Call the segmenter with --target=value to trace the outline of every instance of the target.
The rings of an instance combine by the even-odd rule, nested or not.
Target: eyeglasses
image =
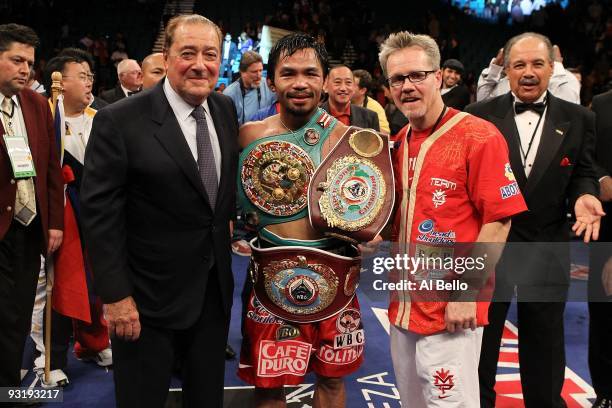
[[[426,70],[422,71],[414,71],[409,73],[405,75],[400,74],[394,75],[386,79],[388,83],[391,87],[399,87],[403,85],[407,79],[412,83],[417,83],[421,82],[425,80],[429,74],[436,72],[436,70]]]
[[[81,73],[78,75],[73,77],[71,76],[63,76],[63,78],[75,78],[79,80],[84,83],[88,82],[88,81],[93,83],[95,78],[95,75],[93,74],[89,74]]]

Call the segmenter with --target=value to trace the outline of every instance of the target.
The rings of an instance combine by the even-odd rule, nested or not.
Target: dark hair
[[[70,56],[74,58],[80,60],[77,62],[86,62],[89,66],[92,71],[95,69],[94,62],[92,55],[88,52],[78,48],[71,47],[67,48],[63,48],[57,56]]]
[[[274,81],[275,68],[281,58],[284,58],[293,55],[296,51],[309,48],[313,49],[318,60],[321,65],[323,72],[323,76],[326,77],[329,67],[328,54],[323,44],[316,41],[314,37],[303,33],[292,33],[281,38],[272,48],[269,55],[267,74],[271,81]]]
[[[333,64],[335,65],[331,65],[328,70],[327,74],[328,76],[331,72],[332,71],[336,69],[345,68],[352,72],[351,68],[344,64]]]
[[[239,70],[240,72],[244,72],[253,64],[258,62],[262,62],[262,58],[257,52],[253,51],[246,51],[242,56],[239,66]]]
[[[29,27],[13,23],[0,25],[0,52],[3,52],[9,49],[14,42],[26,44],[35,48],[39,45],[39,39],[36,33]]]
[[[71,63],[80,63],[84,61],[72,55],[58,55],[47,62],[42,77],[42,82],[48,95],[51,96],[51,89],[52,81],[51,76],[53,72],[57,71],[62,72],[65,68],[66,64]]]
[[[367,91],[370,91],[372,87],[372,78],[371,74],[367,71],[362,69],[358,69],[353,71],[353,75],[358,79],[357,84],[359,88],[366,88]]]

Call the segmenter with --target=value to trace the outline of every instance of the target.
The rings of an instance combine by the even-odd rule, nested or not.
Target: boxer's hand
[[[470,329],[475,330],[477,326],[476,317],[476,302],[448,302],[445,311],[445,320],[447,331],[453,333],[458,330],[472,328]]]
[[[370,241],[366,243],[360,244],[358,246],[362,256],[368,256],[372,255],[377,252],[379,244],[382,242],[382,236],[378,235],[375,237]]]
[[[104,305],[104,316],[108,323],[109,330],[109,334],[112,338],[113,336],[126,341],[134,341],[138,339],[140,334],[141,328],[137,308],[133,298],[130,296],[117,302]]]

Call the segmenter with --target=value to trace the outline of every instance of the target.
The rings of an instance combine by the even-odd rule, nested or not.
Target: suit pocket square
[[[560,166],[563,167],[567,167],[572,165],[568,157],[563,157],[560,163]]]

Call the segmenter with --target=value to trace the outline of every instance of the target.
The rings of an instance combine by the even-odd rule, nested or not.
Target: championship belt
[[[265,248],[257,248],[256,238],[251,241],[252,255],[249,272],[257,298],[268,311],[281,319],[298,323],[308,323],[323,320],[338,313],[351,302],[359,282],[361,260],[361,256],[349,257],[337,255],[320,249],[296,246],[288,246]],[[357,247],[350,248],[357,255]]]
[[[243,189],[248,199],[258,208],[264,212],[276,216],[290,216],[296,214],[306,207],[308,186],[314,170],[314,164],[308,154],[300,147],[292,143],[284,141],[268,141],[260,144],[251,151],[244,160],[240,175]]]
[[[393,168],[392,168],[388,136],[378,133],[373,130],[350,127],[330,153],[319,166],[312,177],[309,188],[308,203],[310,222],[315,229],[328,235],[355,243],[370,241],[382,230],[390,217],[394,202]]]

